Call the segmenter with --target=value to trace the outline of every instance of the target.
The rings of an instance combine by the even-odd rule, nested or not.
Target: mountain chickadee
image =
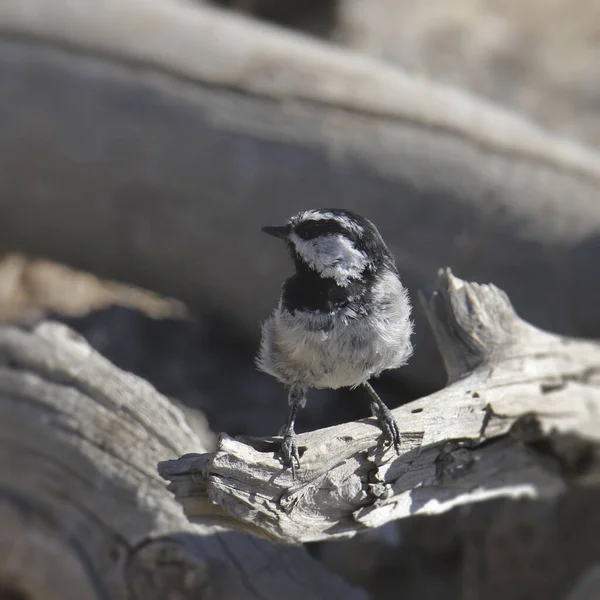
[[[294,474],[300,458],[294,426],[298,410],[306,405],[307,388],[337,388],[364,386],[370,394],[372,411],[390,444],[398,451],[400,444],[399,430],[393,415],[368,382],[371,377],[379,375],[382,371],[404,365],[412,354],[411,336],[412,332],[411,309],[408,293],[400,281],[393,257],[376,228],[369,220],[346,209],[305,210],[290,218],[284,226],[263,226],[262,231],[284,240],[294,261],[296,273],[284,282],[278,307],[262,327],[262,339],[257,361],[257,367],[281,381],[289,389],[289,417],[283,432],[282,457],[284,465],[291,467]]]

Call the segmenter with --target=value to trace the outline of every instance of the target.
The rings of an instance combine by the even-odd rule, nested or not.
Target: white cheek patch
[[[321,276],[335,279],[340,286],[347,286],[350,279],[355,279],[359,277],[369,263],[366,255],[355,247],[350,240],[339,234],[322,236],[309,240],[305,240],[293,233],[289,237],[300,257],[310,266],[319,272]]]

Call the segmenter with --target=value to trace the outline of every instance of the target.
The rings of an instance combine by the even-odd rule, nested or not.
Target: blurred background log
[[[200,526],[190,524],[156,472],[156,463],[178,453],[210,449],[213,439],[207,429],[200,437],[192,432],[180,412],[143,380],[121,371],[91,349],[84,340],[62,325],[45,323],[30,331],[8,326],[0,327],[0,576],[0,596],[30,600],[147,599],[261,599],[366,598],[365,594],[350,587],[300,548],[276,548],[270,543],[215,527],[208,519]],[[302,580],[292,573],[296,569],[304,575]]]
[[[534,324],[565,334],[600,336],[600,286],[589,274],[600,244],[600,159],[591,151],[543,132],[525,120],[461,92],[416,78],[382,63],[202,6],[174,2],[65,0],[24,0],[0,6],[0,213],[0,248],[47,256],[113,279],[132,282],[184,301],[194,309],[218,310],[255,341],[259,322],[268,315],[288,265],[282,253],[272,253],[258,230],[262,224],[281,221],[299,208],[337,205],[355,209],[374,219],[395,252],[401,273],[413,294],[443,262],[467,279],[494,281],[509,292],[519,312]],[[417,312],[417,350],[411,366],[400,373],[419,394],[442,386],[443,370],[421,312]]]
[[[289,0],[284,3],[274,0],[192,0],[200,3],[218,5],[327,40],[402,68],[418,77],[452,85],[516,110],[552,130],[581,140],[597,148],[600,143],[600,119],[597,68],[600,34],[599,5],[597,0],[579,0],[575,11],[570,0],[531,0],[526,3],[516,0],[371,0]]]
[[[408,0],[374,0],[366,4],[358,0],[339,0],[334,23],[328,31],[330,36],[343,45],[397,65],[425,78],[450,84],[516,110],[552,130],[581,140],[597,148],[600,144],[599,86],[596,76],[600,34],[599,5],[597,0],[579,0],[575,11],[570,0],[531,0],[526,3],[515,0],[426,0],[419,2]]]

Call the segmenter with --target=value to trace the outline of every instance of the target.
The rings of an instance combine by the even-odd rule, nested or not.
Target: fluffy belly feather
[[[351,318],[343,315],[327,316],[334,321],[324,330],[315,328],[315,313],[308,315],[294,314],[278,309],[264,325],[261,351],[258,358],[258,366],[285,384],[319,388],[356,387],[384,370],[404,366],[413,351],[409,340],[411,327],[408,310],[401,315],[394,311],[389,314],[380,314],[377,320],[369,317]]]

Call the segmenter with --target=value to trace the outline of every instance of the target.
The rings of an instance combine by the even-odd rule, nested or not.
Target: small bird
[[[263,227],[262,231],[285,241],[295,265],[295,274],[284,282],[279,303],[272,315],[263,325],[261,345],[256,361],[259,369],[273,376],[288,388],[289,416],[283,432],[282,461],[294,473],[300,462],[295,426],[297,411],[305,406],[307,390],[311,388],[354,388],[363,385],[370,395],[372,411],[390,444],[399,452],[400,438],[397,424],[391,412],[369,383],[369,379],[379,375],[382,371],[406,364],[412,353],[411,337],[413,328],[409,296],[399,277],[393,257],[373,223],[359,215],[346,209],[320,209],[302,211],[289,219],[285,225]]]

